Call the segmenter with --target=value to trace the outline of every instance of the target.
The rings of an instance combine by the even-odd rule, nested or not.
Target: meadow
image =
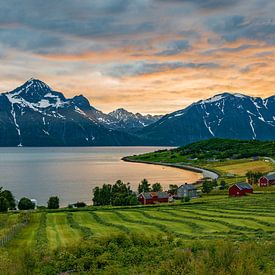
[[[214,194],[195,199],[188,203],[170,204],[162,204],[154,206],[118,207],[90,207],[80,210],[61,209],[56,211],[33,211],[29,223],[9,242],[1,248],[0,267],[0,273],[15,268],[30,270],[38,274],[54,274],[62,271],[73,270],[85,270],[90,268],[77,264],[73,267],[61,266],[57,258],[61,257],[64,262],[70,262],[69,257],[64,251],[78,250],[87,243],[85,250],[89,251],[88,247],[96,245],[102,242],[107,242],[111,243],[118,238],[134,242],[132,246],[140,245],[144,241],[149,242],[145,247],[162,251],[154,242],[166,242],[162,245],[173,245],[166,240],[170,238],[173,242],[180,242],[180,244],[169,248],[171,251],[182,246],[197,246],[209,253],[208,246],[229,246],[233,244],[248,246],[257,243],[261,244],[258,249],[264,244],[269,253],[265,257],[268,264],[262,267],[264,272],[274,269],[275,210],[275,193],[264,193],[238,198],[230,198],[226,195]],[[18,214],[2,214],[0,218],[0,232],[7,233],[11,223],[16,223]],[[144,261],[136,265],[137,270],[149,261],[144,254]],[[108,244],[102,253],[108,258],[110,248]],[[254,263],[253,268],[260,272],[261,267]],[[49,273],[45,271],[50,266],[55,266],[55,269],[50,269]],[[125,270],[118,268],[121,273],[129,274]],[[104,273],[106,268],[96,267]],[[91,265],[98,255],[94,254]],[[105,265],[112,265],[113,260]],[[118,256],[117,264],[121,263]],[[122,253],[128,253],[126,248]],[[81,253],[78,257],[84,257]],[[9,266],[9,262],[15,262]]]

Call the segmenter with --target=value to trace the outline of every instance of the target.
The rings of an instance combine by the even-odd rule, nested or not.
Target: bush
[[[54,197],[50,197],[48,201],[48,209],[58,209],[59,207],[59,198],[56,196],[52,196]]]
[[[18,205],[18,209],[21,210],[28,210],[33,209],[35,208],[35,204],[32,202],[31,201],[29,198],[28,198],[25,197],[21,198]]]
[[[8,208],[8,201],[6,200],[7,199],[1,196],[0,199],[0,212],[7,212]]]

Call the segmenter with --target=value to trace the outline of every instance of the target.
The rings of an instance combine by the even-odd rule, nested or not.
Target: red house
[[[145,205],[150,204],[154,204],[164,202],[168,202],[169,200],[169,194],[166,192],[144,192],[140,194],[139,193],[138,199],[140,203]]]
[[[253,189],[251,185],[247,183],[243,182],[239,183],[237,183],[233,185],[229,188],[229,196],[243,196],[247,194],[248,193],[253,193]]]
[[[269,175],[263,176],[260,178],[258,183],[260,187],[266,187],[271,185],[275,185],[275,173]]]

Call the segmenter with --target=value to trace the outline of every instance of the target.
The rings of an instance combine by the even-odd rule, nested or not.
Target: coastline
[[[216,180],[220,177],[219,176],[216,172],[205,169],[204,168],[196,167],[188,165],[178,164],[173,163],[155,162],[148,161],[136,160],[130,159],[128,155],[127,157],[123,157],[122,160],[126,162],[140,163],[147,164],[155,165],[159,165],[177,168],[184,170],[188,170],[194,172],[199,173],[203,175],[203,177],[208,177],[214,180]]]

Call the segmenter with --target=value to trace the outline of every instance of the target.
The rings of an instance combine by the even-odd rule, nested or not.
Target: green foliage
[[[229,186],[228,185],[223,179],[220,183],[220,190],[223,190],[228,189]]]
[[[197,142],[175,149],[176,152],[180,152],[181,154],[196,157],[200,159],[221,159],[232,158],[233,155],[235,159],[246,158],[257,156],[271,156],[271,157],[275,155],[275,141],[243,140],[223,139],[217,138],[206,140]]]
[[[125,184],[120,180],[119,180],[113,185],[108,184],[104,184],[101,188],[97,187],[93,189],[93,202],[95,206],[113,205],[116,206],[135,205],[139,204],[136,196],[131,189],[129,183]]]
[[[177,194],[178,186],[179,185],[170,184],[169,187],[168,193],[173,194],[171,195],[176,195]]]
[[[150,189],[154,192],[158,192],[163,191],[163,189],[160,183],[156,183],[152,185],[152,189]]]
[[[152,153],[148,153],[140,155],[129,157],[129,159],[155,162],[159,162],[178,163],[182,162],[189,163],[189,162],[199,164],[209,161],[214,163],[217,160],[236,159],[251,158],[256,156],[263,157],[275,157],[275,141],[242,140],[226,139],[214,138],[212,139],[204,140],[192,143],[175,149],[167,150],[160,150]]]
[[[25,197],[21,198],[18,204],[18,205],[19,210],[30,210],[35,208],[34,202],[33,204],[31,201],[31,200]]]
[[[264,174],[260,172],[256,171],[249,171],[246,173],[246,177],[249,184],[257,184],[259,180]]]
[[[7,212],[9,204],[8,203],[7,199],[1,196],[0,197],[0,212]]]
[[[59,207],[59,198],[57,196],[53,196],[49,198],[48,203],[48,209],[58,209]]]
[[[48,213],[45,212],[41,213],[39,225],[38,229],[36,232],[36,237],[35,235],[36,243],[36,249],[40,250],[42,252],[41,250],[45,250],[48,242],[46,230],[47,224],[47,214]]]
[[[224,241],[210,242],[186,242],[175,237],[167,235],[164,239],[157,236],[148,237],[136,234],[117,234],[112,236],[85,241],[78,244],[49,253],[47,257],[41,261],[33,261],[37,258],[35,253],[25,256],[25,260],[22,264],[26,274],[58,274],[71,272],[78,274],[272,274],[272,269],[275,265],[272,262],[272,252],[273,248],[272,243],[268,242],[263,243],[255,241],[254,243],[233,243]]]
[[[202,185],[202,191],[203,193],[207,193],[207,194],[211,192],[213,189],[213,183],[210,181],[204,181]]]
[[[70,226],[73,228],[77,229],[81,231],[83,235],[83,239],[88,239],[92,236],[92,232],[90,228],[83,226],[80,225],[74,220],[73,215],[70,211],[67,215],[67,220]]]
[[[7,200],[8,204],[8,208],[11,209],[15,209],[16,206],[14,197],[12,193],[10,192],[12,191],[6,190],[2,191],[2,187],[0,190],[0,196],[5,198]]]
[[[149,184],[147,179],[143,179],[139,185],[138,188],[138,193],[146,192],[150,192],[151,188],[150,190],[150,184]]]

